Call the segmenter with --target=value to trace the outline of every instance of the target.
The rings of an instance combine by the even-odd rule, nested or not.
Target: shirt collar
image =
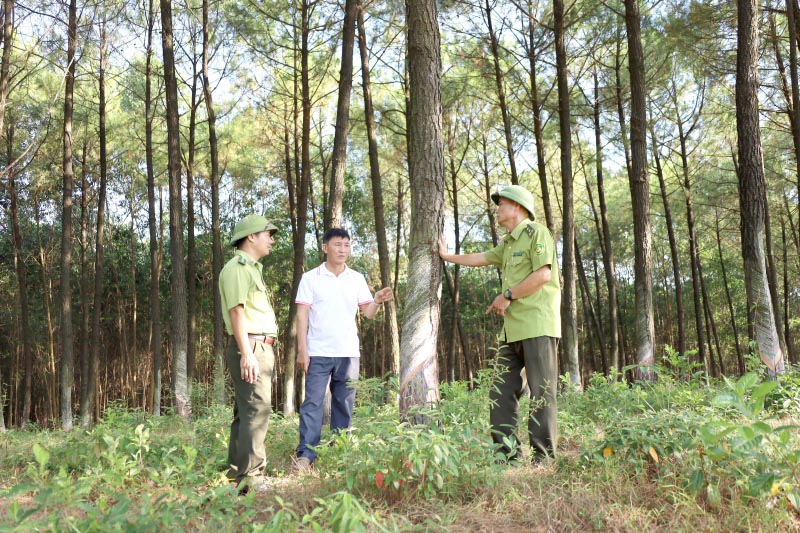
[[[320,273],[327,276],[334,277],[338,277],[348,275],[350,271],[349,267],[346,265],[341,275],[337,276],[327,268],[327,262],[323,262],[319,267]]]
[[[262,264],[258,261],[253,258],[248,254],[244,251],[240,249],[235,250],[235,255],[242,257],[246,261],[249,266],[255,266],[260,269],[262,268]]]
[[[524,220],[518,224],[510,233],[511,237],[515,240],[517,240],[528,224],[530,220]]]

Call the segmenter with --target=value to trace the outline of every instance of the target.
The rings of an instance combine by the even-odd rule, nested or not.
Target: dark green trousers
[[[528,421],[528,430],[534,461],[544,457],[555,455],[558,435],[556,393],[558,375],[557,364],[558,339],[551,337],[538,337],[501,345],[496,361],[498,371],[496,381],[490,394],[491,402],[490,418],[493,439],[499,446],[499,450],[513,461],[519,457],[519,441],[516,430],[518,422],[519,400],[525,390],[521,372],[524,367],[531,399],[531,408]]]
[[[259,365],[259,377],[255,384],[247,383],[241,378],[240,365],[240,354],[235,338],[229,337],[226,353],[226,360],[233,382],[235,399],[228,451],[228,460],[238,482],[249,476],[261,475],[266,465],[266,457],[264,445],[271,408],[271,389],[274,365],[274,353],[271,345],[265,343],[252,341],[253,351]]]

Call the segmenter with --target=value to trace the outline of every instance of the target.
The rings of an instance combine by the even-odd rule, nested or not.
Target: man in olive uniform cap
[[[235,248],[235,253],[222,270],[219,277],[219,288],[225,326],[229,337],[226,353],[226,361],[233,380],[235,394],[234,417],[231,426],[228,456],[229,466],[228,477],[236,481],[242,493],[252,489],[260,492],[267,491],[264,475],[266,460],[264,444],[271,408],[271,384],[274,365],[273,345],[277,336],[276,319],[262,275],[262,264],[258,261],[270,253],[277,228],[261,215],[248,215],[236,224],[229,244]]]
[[[561,336],[559,271],[554,239],[547,227],[535,221],[533,195],[521,186],[511,185],[492,195],[492,200],[498,205],[497,220],[509,233],[498,246],[485,252],[460,255],[448,254],[444,236],[440,238],[439,253],[443,260],[467,266],[497,266],[502,272],[501,294],[496,297],[487,310],[503,317],[504,322],[497,362],[500,368],[499,383],[492,389],[490,417],[494,441],[510,462],[519,459],[519,442],[516,432],[519,405],[518,400],[524,390],[521,371],[525,369],[531,400],[528,428],[534,463],[555,453],[558,433],[556,414],[557,356],[558,340]]]

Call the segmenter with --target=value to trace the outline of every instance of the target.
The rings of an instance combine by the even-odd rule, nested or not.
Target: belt
[[[252,334],[248,333],[248,338],[253,340],[271,345],[273,345],[276,340],[272,337],[261,334]]]

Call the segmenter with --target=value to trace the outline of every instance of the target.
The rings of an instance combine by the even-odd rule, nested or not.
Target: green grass
[[[12,430],[0,436],[0,531],[405,531],[602,530],[620,531],[791,530],[800,528],[800,438],[793,421],[800,420],[800,377],[789,373],[779,384],[761,381],[755,374],[705,387],[703,378],[662,369],[658,383],[632,386],[595,376],[585,392],[566,391],[559,396],[560,456],[540,466],[497,467],[488,436],[488,373],[474,392],[461,383],[442,386],[442,406],[428,414],[432,426],[416,427],[400,422],[396,406],[384,404],[386,386],[375,380],[360,381],[353,431],[333,438],[324,434],[316,470],[300,476],[291,469],[291,455],[297,439],[297,418],[272,416],[267,445],[271,492],[240,497],[224,476],[230,408],[204,407],[189,423],[172,416],[155,417],[118,406],[107,411],[102,423],[90,431]]]

